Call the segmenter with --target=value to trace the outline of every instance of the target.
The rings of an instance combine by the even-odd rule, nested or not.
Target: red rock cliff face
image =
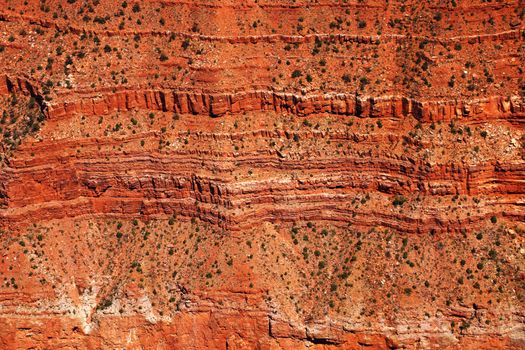
[[[525,208],[524,120],[525,116],[525,5],[520,1],[385,2],[381,1],[153,1],[145,2],[0,0],[0,107],[1,111],[0,224],[0,349],[52,348],[93,349],[399,349],[520,349],[525,347]]]

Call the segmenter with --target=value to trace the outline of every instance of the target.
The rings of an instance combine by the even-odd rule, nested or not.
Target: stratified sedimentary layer
[[[522,1],[327,1],[177,1],[119,2],[100,0],[0,0],[0,243],[4,251],[0,263],[0,348],[147,349],[335,349],[431,349],[524,348],[525,287],[525,133],[525,46],[524,5]]]
[[[414,348],[473,349],[483,347],[518,349],[523,346],[523,269],[523,232],[508,228],[502,219],[475,232],[420,234],[396,233],[378,226],[365,232],[348,225],[334,226],[328,222],[297,222],[293,224],[264,224],[241,232],[230,232],[196,220],[189,222],[172,217],[168,220],[118,220],[96,219],[54,220],[28,227],[21,235],[5,237],[3,241],[4,256],[0,271],[6,278],[0,297],[2,308],[0,343],[7,347],[40,347],[107,348],[120,347],[280,349],[315,348],[375,349]]]

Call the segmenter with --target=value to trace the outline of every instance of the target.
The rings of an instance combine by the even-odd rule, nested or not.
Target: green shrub
[[[404,204],[407,200],[404,196],[396,195],[393,201],[393,205],[397,207],[398,206],[403,206]]]

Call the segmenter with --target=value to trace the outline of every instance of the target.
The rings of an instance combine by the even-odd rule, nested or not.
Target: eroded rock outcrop
[[[0,0],[0,247],[0,349],[50,348],[107,349],[517,349],[524,348],[525,186],[524,14],[522,1],[383,2],[295,1],[163,1],[136,2],[47,0],[43,2]]]

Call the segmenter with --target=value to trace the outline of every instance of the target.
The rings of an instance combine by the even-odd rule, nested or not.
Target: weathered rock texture
[[[0,349],[364,349],[525,349],[525,79],[525,3],[521,1],[341,1],[229,0],[118,2],[106,0],[0,0],[0,157]]]

